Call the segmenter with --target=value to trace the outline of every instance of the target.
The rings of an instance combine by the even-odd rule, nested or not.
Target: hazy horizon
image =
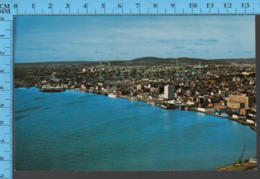
[[[142,57],[134,59],[126,60],[95,60],[97,61],[84,60],[72,61],[74,60],[61,61],[63,60],[59,61],[48,61],[32,62],[13,62],[16,63],[54,63],[58,62],[56,63],[69,62],[94,62],[92,63],[99,62],[125,62],[123,61],[127,62],[132,61],[138,59],[146,58],[150,58],[167,59],[177,59],[186,58],[190,59],[207,60],[227,60],[244,59],[255,59],[255,57],[241,58],[230,58],[214,59],[204,59],[200,58],[186,57],[180,57],[176,58],[172,57],[166,58],[154,57],[150,57],[146,56],[148,57]]]
[[[74,61],[127,61],[139,58],[147,57],[166,58],[182,58],[180,57],[207,59],[230,59],[255,58],[255,16],[57,16],[53,17],[43,16],[19,16],[15,18],[15,63],[59,62]]]

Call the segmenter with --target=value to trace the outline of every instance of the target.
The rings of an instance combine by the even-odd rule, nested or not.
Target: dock
[[[257,170],[257,163],[250,163],[248,159],[244,161],[243,161],[240,166],[229,165],[218,169],[215,171],[235,171],[250,170]]]

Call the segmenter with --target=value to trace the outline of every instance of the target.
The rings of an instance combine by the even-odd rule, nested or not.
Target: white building
[[[174,97],[175,89],[173,85],[167,85],[165,86],[164,87],[164,99],[170,99],[168,100],[174,99]]]
[[[190,105],[194,105],[194,102],[192,101],[188,101],[187,104]]]
[[[140,84],[137,85],[137,90],[142,90],[142,85]]]
[[[246,119],[246,122],[251,124],[255,124],[255,121],[254,120]]]
[[[238,116],[234,114],[232,116],[233,119],[238,119]]]
[[[250,158],[249,161],[249,163],[257,163],[257,159],[255,158]]]
[[[196,109],[200,112],[210,113],[214,113],[215,111],[215,109],[213,108],[202,108],[200,107]]]

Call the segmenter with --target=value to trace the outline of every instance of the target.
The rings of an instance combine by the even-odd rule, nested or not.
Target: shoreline
[[[177,106],[175,103],[172,107],[168,108],[166,108],[168,107],[161,104],[162,105],[160,105],[154,101],[151,101],[138,98],[132,99],[129,97],[125,95],[118,95],[116,96],[123,99],[127,99],[130,101],[138,101],[147,103],[147,104],[156,106],[162,109],[167,110],[178,109],[179,106],[179,110],[183,110],[182,107],[186,107],[189,105],[183,105]],[[250,124],[243,121],[231,118],[227,116],[222,116],[217,114],[206,112],[198,111],[197,109],[193,108],[185,108],[184,110],[190,111],[207,114],[210,115],[216,116],[224,118],[228,118],[228,119],[239,123],[250,127],[250,128],[256,132],[256,127]],[[39,89],[40,92],[48,92],[52,93],[59,92],[64,92],[68,89],[71,90],[75,90],[84,92],[95,93],[93,94],[108,96],[108,94],[93,90],[94,91],[91,91],[87,89],[75,88],[73,89],[69,88],[65,89],[62,91],[40,91],[42,90],[38,87],[35,87],[34,85],[34,87]],[[26,87],[17,87],[20,88],[28,88]],[[31,88],[30,86],[29,88]]]
[[[227,116],[222,116],[217,114],[206,112],[199,111],[193,108],[188,108],[183,110],[191,111],[195,112],[202,113],[206,114],[220,117],[224,118],[228,118],[228,119],[239,123],[250,127],[250,128],[256,132],[256,127],[243,121],[231,118]],[[127,96],[122,95],[118,95],[117,97],[125,99],[128,99],[130,101],[139,101],[147,103],[147,104],[156,106],[165,110],[179,109],[178,108],[175,104],[174,106],[176,107],[172,108],[165,108],[158,104],[157,104],[153,101],[154,102],[149,102],[149,100],[144,100],[136,98],[137,99],[133,100]],[[94,94],[107,96],[107,94],[98,93],[93,91],[94,92],[92,92],[85,90],[79,89],[75,89],[73,90],[77,90],[85,92],[94,93]],[[182,110],[184,109],[180,109],[178,110]]]
[[[251,170],[256,169],[257,165],[258,164],[253,164],[249,163],[249,159],[247,159],[243,161],[241,166],[235,167],[234,164],[228,165],[217,169],[214,171],[236,171]],[[219,115],[212,113],[203,112],[199,111],[196,110],[191,108],[192,109],[186,109],[184,110],[190,111],[207,114],[210,115],[216,116],[224,118],[228,118],[228,119],[239,123],[250,127],[250,128],[256,132],[256,127],[255,127],[246,123],[245,122],[234,119],[227,117]],[[170,109],[166,109],[158,105],[149,103],[149,102],[145,100],[135,99],[137,100],[132,100],[128,97],[123,95],[118,95],[118,97],[124,99],[128,99],[130,101],[137,101],[146,103],[152,105],[156,106],[165,110],[169,110]],[[94,94],[107,96],[107,95],[99,93],[91,92],[89,93],[94,93]],[[76,89],[74,90],[82,91],[81,89]],[[84,91],[85,93],[86,91],[86,90]],[[182,110],[181,108],[180,110]]]
[[[233,171],[252,170],[256,170],[257,168],[257,163],[251,163],[250,164],[249,159],[247,159],[241,162],[241,166],[234,166],[234,164],[227,165],[223,167],[218,168],[212,171]],[[224,118],[228,118],[228,119],[239,123],[245,125],[249,126],[250,128],[256,132],[256,127],[248,124],[242,121],[230,118],[226,116],[222,116],[217,114],[199,111],[193,108],[184,109],[184,110],[207,114]],[[149,103],[149,100],[142,100],[137,98],[134,100],[133,100],[129,97],[125,95],[118,95],[117,97],[122,99],[126,99],[130,101],[136,101],[143,102],[150,105],[156,106],[165,110],[170,110],[172,109],[167,109],[159,105],[156,105],[156,103]],[[99,95],[108,96],[108,95],[103,93],[92,91],[92,92],[88,90],[78,88],[72,89],[68,88],[69,91],[70,90],[74,90],[78,91],[91,93]],[[65,91],[58,91],[61,92],[65,92],[67,89],[63,90]],[[38,88],[40,92],[47,92],[45,91],[40,91],[40,89]],[[183,109],[176,108],[173,109],[176,109],[183,110]],[[18,87],[21,88],[27,88],[25,87]],[[52,93],[54,92],[50,92],[48,93]],[[35,88],[37,88],[36,86]]]

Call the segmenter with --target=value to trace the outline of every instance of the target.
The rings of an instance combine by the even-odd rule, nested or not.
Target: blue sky
[[[208,59],[231,58],[242,58],[255,57],[255,20],[254,16],[51,16],[19,16],[15,18],[15,63],[32,62],[59,61],[83,61],[118,60],[128,60],[148,56],[163,57],[161,58],[191,57]]]

